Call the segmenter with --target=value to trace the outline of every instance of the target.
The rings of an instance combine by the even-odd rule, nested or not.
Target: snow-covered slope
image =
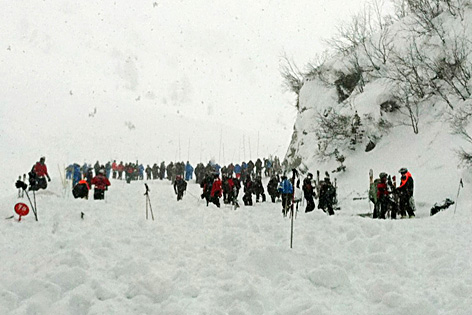
[[[362,46],[354,50],[351,54],[335,56],[320,67],[318,75],[308,76],[299,94],[300,106],[291,141],[286,157],[292,165],[313,173],[318,169],[322,172],[335,170],[340,165],[333,154],[336,149],[345,159],[346,171],[334,174],[338,181],[341,196],[344,200],[344,207],[357,207],[352,201],[353,196],[366,196],[369,169],[373,169],[375,177],[381,172],[399,176],[398,171],[401,167],[407,167],[415,179],[415,195],[419,213],[426,215],[433,204],[447,197],[455,199],[460,178],[466,178],[470,182],[469,170],[459,168],[460,161],[457,152],[462,147],[467,149],[471,147],[460,135],[452,134],[451,117],[470,103],[470,98],[464,101],[451,89],[447,89],[436,73],[421,64],[427,62],[435,67],[442,62],[449,62],[460,43],[470,37],[469,29],[472,24],[472,11],[467,5],[461,15],[454,16],[446,10],[432,21],[440,31],[444,32],[445,44],[432,32],[423,32],[413,16],[408,16],[392,25],[385,32],[390,49],[386,64],[374,57],[379,69],[375,70],[365,52],[372,50],[380,34],[374,34],[374,44],[368,42],[365,50]],[[399,99],[398,89],[405,82],[392,80],[396,75],[402,58],[426,57],[426,61],[413,58],[412,63],[423,77],[426,96],[420,100],[417,109],[413,106],[413,113],[418,119],[418,134],[414,133],[408,111],[405,107],[398,110],[388,111],[380,105],[393,100],[397,106],[404,106]],[[347,133],[351,134],[351,124],[356,112],[360,118],[362,135],[353,146],[350,142],[353,137],[341,135],[325,141],[320,134],[321,119],[333,117],[332,112],[347,118]],[[363,69],[362,79],[344,101],[340,101],[337,87],[339,79],[355,72],[353,60]],[[471,68],[470,44],[460,53],[464,54],[466,67]],[[446,93],[453,106],[454,111],[432,86],[440,85],[442,93]],[[376,145],[372,151],[364,152],[370,140]],[[404,73],[415,73],[410,69]],[[468,82],[469,90],[472,85]]]
[[[70,195],[63,197],[61,188],[56,184],[37,194],[38,223],[31,213],[20,221],[3,219],[0,231],[1,253],[0,314],[287,314],[470,314],[472,310],[472,286],[470,241],[472,217],[466,205],[471,200],[461,198],[456,214],[450,209],[435,216],[409,220],[383,221],[361,218],[349,209],[338,210],[335,217],[328,217],[319,210],[305,215],[302,205],[294,224],[294,248],[290,250],[290,220],[282,218],[281,203],[258,203],[251,207],[242,207],[235,211],[224,205],[219,209],[212,205],[208,206],[199,198],[200,188],[191,182],[182,202],[177,202],[169,181],[148,181],[155,221],[145,219],[144,185],[142,181],[128,184],[113,179],[105,201],[75,200]],[[14,195],[0,200],[0,214],[2,218],[13,214]]]

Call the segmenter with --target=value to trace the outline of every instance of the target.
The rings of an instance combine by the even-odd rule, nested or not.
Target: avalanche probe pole
[[[146,221],[148,218],[148,204],[149,206],[150,211],[151,215],[153,221],[154,219],[151,203],[149,196],[149,191],[150,191],[147,184],[145,182],[145,187],[146,191],[144,195],[146,196]]]
[[[36,218],[36,222],[38,220],[37,217],[37,208],[35,194],[35,190],[33,190],[34,207],[34,213]]]
[[[458,190],[457,194],[455,207],[454,212],[455,215],[457,207],[458,199],[461,187],[463,187],[463,182],[461,177]]]
[[[294,215],[294,211],[295,193],[296,185],[295,180],[297,175],[298,178],[298,173],[296,169],[294,169],[296,168],[292,169],[293,174],[292,177],[293,192],[292,193],[292,202],[290,210],[291,212],[291,232],[290,247],[292,250],[293,238],[293,231]],[[297,211],[298,209],[298,201],[297,203]]]

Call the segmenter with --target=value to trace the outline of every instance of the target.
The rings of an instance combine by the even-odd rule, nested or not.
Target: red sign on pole
[[[24,216],[26,216],[29,212],[29,208],[26,204],[22,203],[17,203],[14,207],[15,212],[19,215],[19,221],[21,221],[21,217]]]

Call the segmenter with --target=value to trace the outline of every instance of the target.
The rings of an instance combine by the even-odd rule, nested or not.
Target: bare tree
[[[410,86],[406,84],[399,84],[397,92],[395,96],[399,100],[401,105],[399,111],[405,116],[406,116],[409,121],[408,123],[401,123],[403,124],[411,126],[415,134],[419,133],[418,125],[420,120],[420,105],[421,99],[416,95],[414,91],[412,91]]]
[[[316,118],[318,125],[318,127],[315,134],[318,141],[318,153],[321,157],[325,157],[334,155],[334,150],[340,146],[344,145],[348,145],[352,135],[352,130],[351,126],[352,116],[344,115],[337,113],[332,107],[324,112],[318,114]]]
[[[442,2],[443,0],[407,0],[410,9],[413,14],[414,22],[411,26],[411,30],[421,35],[436,33],[444,45],[446,42],[445,38],[446,32],[442,26],[443,24],[439,16],[443,11]]]
[[[336,51],[345,55],[349,55],[354,50],[363,42],[372,35],[371,12],[367,7],[362,12],[352,16],[350,21],[339,25],[334,36],[327,40],[325,40],[325,43]]]
[[[464,107],[458,110],[452,115],[450,120],[451,128],[454,134],[459,135],[464,139],[470,144],[472,144],[472,137],[467,130],[470,120],[472,116],[472,104],[469,102],[464,103]],[[456,153],[459,157],[461,164],[468,166],[472,166],[472,153],[465,150],[462,148],[458,150],[457,149]]]
[[[283,85],[287,90],[292,92],[296,94],[296,107],[299,111],[299,94],[301,89],[303,85],[303,74],[300,70],[296,65],[293,60],[288,58],[285,52],[281,58],[280,72],[283,79]]]
[[[409,10],[408,1],[406,0],[392,0],[394,8],[394,15],[397,20],[403,19],[405,17],[409,14]]]
[[[314,58],[313,58],[306,64],[305,68],[304,77],[308,80],[310,80],[316,78],[320,78],[323,82],[327,82],[327,80],[322,76],[325,72],[324,66],[325,67],[326,62],[330,56],[328,52],[329,51],[324,51],[321,53],[317,54],[316,53]]]

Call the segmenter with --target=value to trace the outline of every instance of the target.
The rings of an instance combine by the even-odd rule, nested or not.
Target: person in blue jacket
[[[79,164],[75,163],[73,165],[72,185],[72,187],[75,187],[78,182],[82,179],[82,174],[81,169]]]
[[[189,162],[188,160],[185,167],[185,181],[189,181],[190,180],[193,178],[193,173],[194,169]]]
[[[145,169],[143,165],[141,164],[139,164],[138,169],[139,175],[139,179],[142,180],[144,179],[144,171]]]
[[[234,173],[236,174],[236,178],[239,180],[241,180],[241,166],[238,164],[237,163],[234,167]]]
[[[288,210],[291,204],[292,199],[293,195],[293,186],[291,182],[287,179],[287,175],[286,177],[285,175],[281,177],[281,181],[278,187],[278,191],[281,193],[282,201],[282,208],[283,206],[282,212],[284,217],[287,216]]]

